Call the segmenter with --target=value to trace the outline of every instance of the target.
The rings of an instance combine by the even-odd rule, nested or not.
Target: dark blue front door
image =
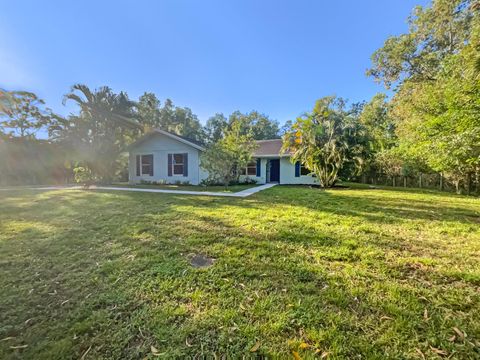
[[[273,159],[271,160],[270,161],[270,182],[279,182],[280,174],[280,166],[279,159]]]

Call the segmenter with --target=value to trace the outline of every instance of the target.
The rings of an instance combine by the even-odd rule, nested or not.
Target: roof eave
[[[201,151],[203,151],[206,149],[205,148],[199,145],[189,141],[181,137],[177,136],[176,135],[160,129],[156,129],[153,131],[160,133],[164,135],[172,138],[178,141],[191,146]]]
[[[290,157],[293,155],[289,154],[264,154],[258,155],[260,154],[254,154],[253,157],[258,158],[275,157]]]
[[[153,129],[153,130],[145,134],[140,138],[136,141],[128,146],[127,150],[130,151],[137,146],[152,136],[157,133],[164,135],[171,138],[188,145],[196,149],[201,151],[205,151],[205,148],[197,144],[191,142],[187,140],[175,135],[160,129]]]

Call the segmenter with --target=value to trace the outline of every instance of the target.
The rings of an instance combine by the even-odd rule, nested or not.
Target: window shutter
[[[183,175],[184,177],[188,177],[188,153],[184,153],[183,155],[184,157],[184,161],[183,159],[184,164],[184,168]]]
[[[151,176],[155,175],[154,174],[154,158],[153,154],[151,155],[150,156],[151,160],[150,175]]]
[[[140,155],[136,155],[136,176],[140,176],[141,175],[140,171],[141,163],[141,157]]]
[[[300,171],[301,165],[299,161],[298,160],[295,164],[295,177],[300,177]]]
[[[261,176],[261,160],[262,159],[258,158],[256,160],[256,176],[259,177]]]
[[[168,154],[168,176],[172,176],[172,156],[173,156],[172,154]]]

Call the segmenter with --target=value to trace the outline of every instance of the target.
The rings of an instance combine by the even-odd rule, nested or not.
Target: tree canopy
[[[352,169],[363,164],[364,146],[362,142],[362,130],[357,119],[359,113],[358,104],[353,104],[348,110],[344,99],[333,96],[318,99],[313,110],[298,118],[284,136],[283,151],[292,153],[291,162],[299,162],[314,174],[322,187],[332,187],[337,182],[339,173],[346,164],[352,163]]]
[[[396,82],[395,92],[385,111],[376,112],[366,106],[362,119],[374,119],[381,123],[385,121],[396,130],[394,142],[386,142],[382,148],[382,152],[393,146],[390,154],[402,158],[402,166],[441,173],[452,180],[459,192],[461,181],[470,191],[470,179],[479,175],[480,155],[480,130],[479,45],[480,41],[478,3],[465,0],[436,0],[427,8],[417,7],[409,20],[409,33],[388,39],[383,47],[375,52],[369,74],[389,86]],[[373,133],[380,131],[385,127],[380,124]],[[383,153],[381,158],[387,159]],[[372,103],[379,99],[373,98]]]

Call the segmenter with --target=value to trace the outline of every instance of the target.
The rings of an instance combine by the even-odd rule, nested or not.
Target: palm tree
[[[317,101],[313,112],[306,114],[298,119],[289,131],[284,136],[283,151],[292,153],[292,162],[300,162],[318,178],[321,187],[332,187],[338,179],[338,174],[346,159],[346,155],[348,148],[348,143],[345,135],[347,132],[349,124],[345,121],[345,115],[343,111],[344,101],[333,97],[325,97]]]
[[[87,85],[77,84],[72,87],[71,92],[64,96],[64,104],[70,100],[75,102],[80,108],[79,116],[71,116],[66,119],[58,118],[54,126],[50,128],[51,135],[57,140],[70,144],[76,158],[81,160],[102,182],[110,182],[118,166],[118,157],[133,140],[144,129],[135,119],[134,112],[135,102],[129,100],[128,95],[122,92],[116,94],[110,88],[105,86],[93,91]]]

